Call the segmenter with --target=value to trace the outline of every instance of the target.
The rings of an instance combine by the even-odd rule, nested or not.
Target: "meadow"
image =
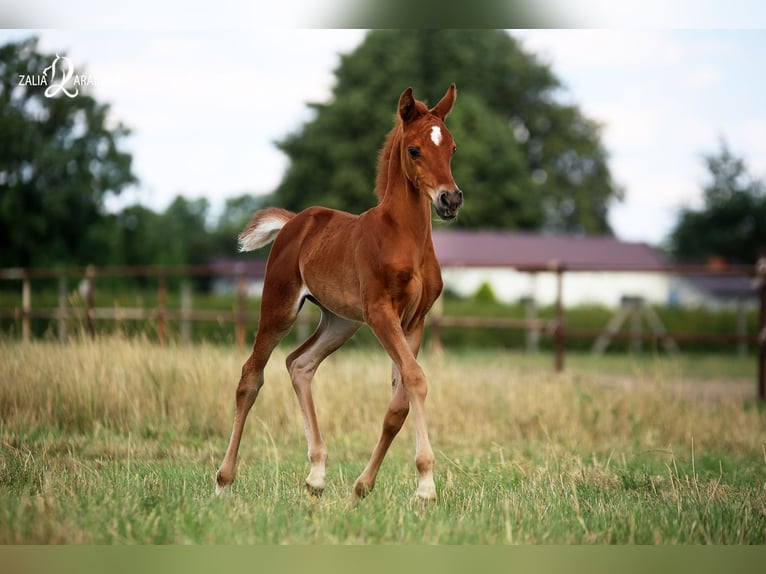
[[[755,402],[754,359],[720,356],[603,356],[568,354],[565,373],[553,374],[550,357],[502,351],[424,352],[422,360],[430,381],[427,409],[436,462],[437,502],[425,504],[415,498],[414,433],[409,419],[383,465],[374,491],[361,502],[352,498],[353,484],[376,442],[389,395],[390,364],[382,350],[367,346],[343,349],[322,364],[314,382],[319,421],[329,450],[327,489],[321,498],[310,497],[302,486],[308,467],[302,421],[283,362],[288,349],[278,349],[266,371],[266,384],[246,425],[237,478],[229,496],[215,497],[213,476],[225,450],[232,419],[234,390],[246,352],[227,345],[197,344],[160,347],[145,338],[114,335],[91,339],[75,337],[68,342],[0,340],[0,544],[766,544],[766,411]]]

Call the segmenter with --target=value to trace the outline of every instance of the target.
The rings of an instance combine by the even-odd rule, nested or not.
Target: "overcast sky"
[[[626,193],[626,199],[610,211],[610,221],[618,237],[654,243],[661,241],[672,227],[681,206],[699,207],[702,187],[708,175],[701,155],[717,152],[722,137],[733,151],[744,158],[753,175],[766,180],[766,50],[766,31],[678,30],[540,30],[517,33],[531,50],[544,56],[568,88],[566,95],[590,117],[603,123],[605,145],[611,157],[609,164],[613,174]]]
[[[207,196],[216,209],[228,195],[271,192],[281,179],[287,160],[272,144],[311,117],[305,102],[328,100],[340,54],[353,51],[365,37],[361,30],[283,29],[264,30],[44,30],[39,32],[42,51],[66,53],[76,68],[86,70],[94,80],[96,98],[112,103],[113,117],[134,130],[126,145],[134,158],[134,170],[142,182],[111,207],[137,201],[162,210],[179,192],[191,197]],[[549,63],[566,86],[559,99],[580,105],[586,114],[604,124],[604,141],[616,181],[625,189],[626,199],[611,210],[610,221],[619,238],[657,243],[668,234],[680,206],[699,204],[700,190],[706,175],[700,156],[717,150],[722,136],[758,177],[766,179],[766,32],[762,30],[536,30],[510,32]],[[30,35],[31,31],[0,31],[0,43]]]

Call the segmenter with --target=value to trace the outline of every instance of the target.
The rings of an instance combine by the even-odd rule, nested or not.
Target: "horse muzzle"
[[[450,191],[443,190],[439,191],[433,203],[439,217],[444,220],[451,220],[456,218],[459,210],[463,202],[463,193],[458,189]]]

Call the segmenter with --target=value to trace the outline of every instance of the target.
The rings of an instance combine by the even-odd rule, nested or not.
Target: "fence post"
[[[555,370],[558,374],[564,370],[564,354],[565,350],[564,331],[563,296],[563,276],[564,266],[561,262],[553,261],[549,266],[556,272],[556,290],[555,313],[555,330],[554,335],[555,341]]]
[[[527,324],[525,327],[525,347],[527,354],[539,351],[539,331],[536,325],[537,319],[537,309],[536,302],[533,296],[524,296],[519,300],[524,309],[524,314]]]
[[[95,275],[95,266],[89,265],[86,269],[85,291],[86,309],[86,326],[88,333],[91,338],[95,338],[94,309],[95,289],[94,285]]]
[[[756,267],[756,274],[759,293],[759,319],[758,336],[757,340],[759,349],[757,354],[758,358],[758,398],[761,402],[766,400],[766,253],[764,253],[757,262]]]
[[[30,341],[31,335],[31,327],[30,323],[31,311],[31,287],[30,278],[27,270],[23,270],[22,289],[22,339],[25,343]]]
[[[59,341],[63,342],[66,337],[66,318],[67,312],[66,308],[67,300],[67,284],[66,277],[63,275],[59,277],[58,286],[58,335]]]
[[[182,343],[189,343],[191,340],[191,324],[190,320],[192,308],[192,301],[191,284],[188,279],[184,279],[181,285],[181,318],[180,335]]]
[[[167,336],[167,319],[166,315],[167,305],[167,278],[164,270],[159,271],[158,294],[158,311],[157,315],[158,327],[158,338],[160,346],[164,346],[166,344]]]

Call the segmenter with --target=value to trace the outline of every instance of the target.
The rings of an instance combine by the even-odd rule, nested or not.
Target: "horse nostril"
[[[461,207],[463,202],[462,193],[460,190],[446,191],[447,190],[439,192],[437,202],[439,208],[449,211],[454,211]]]

